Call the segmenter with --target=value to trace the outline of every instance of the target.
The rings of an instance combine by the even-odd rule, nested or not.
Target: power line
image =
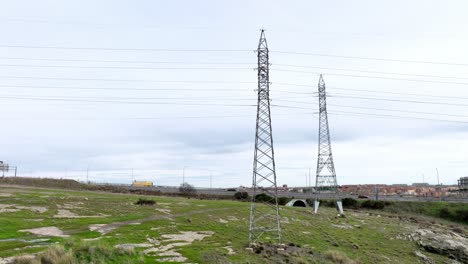
[[[355,112],[343,111],[335,110],[331,113],[337,115],[360,115],[369,116],[382,117],[400,119],[407,119],[422,120],[427,121],[446,122],[457,123],[468,124],[468,121],[451,120],[435,119],[426,118],[418,117],[411,117],[395,115],[376,114],[370,113]],[[339,113],[334,113],[337,112]]]
[[[151,48],[122,48],[100,47],[76,47],[54,46],[39,46],[17,45],[0,45],[0,47],[9,48],[36,49],[48,49],[71,50],[97,50],[120,51],[142,51],[185,52],[251,52],[254,50],[246,49],[173,49],[163,48],[159,49]],[[315,53],[302,52],[282,51],[275,51],[271,51],[272,52],[280,54],[300,55],[311,56],[332,57],[336,58],[357,59],[362,60],[385,61],[395,62],[412,63],[430,64],[443,65],[464,66],[468,66],[468,64],[464,63],[439,62],[433,61],[425,61],[411,60],[395,59],[372,57],[350,56],[329,54]]]
[[[375,110],[380,111],[399,112],[415,114],[437,115],[453,117],[461,117],[468,118],[468,116],[464,115],[450,114],[440,113],[428,112],[416,111],[412,111],[393,109],[378,108],[366,107],[356,106],[342,105],[328,104],[328,105],[336,107],[354,108],[358,109]]]
[[[301,71],[282,69],[273,69],[275,68],[269,70],[284,72],[304,73],[309,74],[317,74],[317,75],[321,74],[335,76],[352,77],[357,78],[361,78],[382,79],[389,80],[406,81],[419,82],[432,83],[447,84],[464,85],[468,85],[468,83],[440,81],[429,80],[417,79],[397,78],[380,76],[356,75],[349,74],[327,73],[311,72],[305,71]]]
[[[242,89],[230,88],[228,89],[224,88],[220,89],[194,88],[159,88],[161,87],[153,88],[140,88],[108,87],[78,87],[56,86],[47,86],[15,85],[0,85],[0,87],[7,87],[22,88],[45,89],[59,89],[82,90],[107,90],[111,91],[116,90],[127,90],[131,91],[135,90],[150,91],[195,91],[193,90],[200,91],[248,91],[248,89]],[[288,91],[283,91],[286,92]]]
[[[214,115],[212,116],[172,116],[150,117],[126,117],[108,118],[110,117],[102,118],[26,118],[28,119],[20,118],[0,118],[0,120],[5,121],[108,121],[131,120],[145,120],[174,119],[206,119],[227,118],[250,117],[253,115]],[[313,115],[317,113],[305,112],[298,112],[296,113],[290,113],[286,114],[282,113],[276,115],[282,116],[299,115]]]
[[[438,115],[444,116],[455,117],[461,117],[468,118],[468,116],[464,115],[453,114],[439,113],[430,112],[418,111],[413,111],[394,109],[377,108],[371,107],[365,107],[348,105],[336,104],[326,104],[329,106],[339,107],[352,108],[361,109],[372,110],[383,111],[398,112],[414,114]],[[288,102],[298,104],[304,104],[316,106],[316,103],[306,102],[288,100],[276,99],[275,101]],[[292,108],[313,110],[315,108],[311,108],[294,106],[275,105],[273,106]]]
[[[87,62],[110,63],[122,63],[145,64],[198,64],[219,65],[232,64],[236,65],[249,64],[256,64],[249,62],[210,62],[202,61],[204,62],[182,61],[151,61],[129,60],[102,60],[80,59],[65,59],[37,58],[15,57],[0,57],[0,59],[7,60],[21,60],[44,61],[64,61],[71,62]]]
[[[122,101],[100,100],[88,100],[84,99],[64,98],[46,98],[28,97],[0,96],[0,98],[5,99],[27,100],[40,101],[59,101],[76,102],[97,103],[126,104],[149,105],[172,105],[185,106],[189,105],[194,106],[246,106],[250,107],[255,105],[230,104],[218,104],[196,103],[185,103],[163,102],[155,102],[133,101]]]
[[[125,91],[200,91],[223,92],[245,92],[249,91],[250,92],[254,90],[252,89],[228,88],[219,88],[215,89],[201,88],[196,87],[192,88],[163,88],[159,87],[151,88],[137,88],[131,87],[133,88],[117,87],[80,87],[58,86],[39,86],[33,85],[35,86],[27,85],[0,85],[0,87],[11,88],[32,88],[33,90],[40,89],[53,89],[76,90],[93,90],[116,91],[120,90]],[[274,91],[275,93],[298,94],[302,94],[304,93],[282,90],[275,89]]]
[[[253,98],[244,98],[246,97],[239,98],[227,96],[219,96],[209,97],[205,96],[185,97],[122,97],[108,96],[104,97],[88,96],[50,96],[52,95],[44,96],[27,95],[5,94],[0,94],[0,97],[20,97],[25,96],[28,98],[41,98],[45,97],[49,98],[53,98],[82,99],[88,99],[111,100],[197,100],[201,99],[206,100],[217,100],[221,99],[238,100],[256,100]]]
[[[413,93],[390,92],[388,91],[378,91],[363,89],[342,88],[337,87],[330,87],[337,90],[355,91],[359,91],[376,93],[391,94],[400,95],[404,95],[426,97],[440,98],[457,99],[468,99],[468,97],[453,96],[437,95],[429,95]]]
[[[100,60],[78,59],[61,59],[39,58],[11,57],[0,57],[0,59],[9,60],[21,60],[44,61],[85,62],[112,63],[122,63],[145,64],[171,64],[194,65],[254,65],[254,63],[244,62],[229,62],[225,63],[221,62],[201,62],[179,61],[139,61],[117,60]],[[412,74],[391,72],[377,71],[362,70],[338,68],[332,68],[315,66],[284,64],[273,64],[276,66],[303,68],[348,71],[370,73],[383,74],[409,76],[426,77],[452,79],[468,79],[464,77],[446,76],[419,74]],[[188,69],[186,68],[163,68],[141,67],[126,67],[104,66],[82,66],[60,65],[29,65],[7,64],[0,64],[0,66],[9,67],[39,67],[62,68],[99,68],[122,69]],[[199,68],[202,69],[247,69],[245,68],[222,68],[219,67],[215,68]]]
[[[329,54],[313,53],[302,52],[282,51],[274,51],[274,50],[270,52],[281,54],[300,55],[310,56],[329,57],[337,58],[352,59],[366,60],[379,61],[386,61],[393,62],[410,63],[431,64],[440,65],[463,66],[468,66],[468,64],[464,63],[439,62],[433,61],[423,61],[413,60],[393,59],[373,57],[350,56],[340,55]]]
[[[236,106],[249,107],[257,105],[237,104],[231,104],[221,103],[217,104],[207,103],[193,103],[189,101],[187,102],[158,102],[136,101],[123,101],[100,99],[96,99],[92,100],[85,97],[57,97],[53,98],[49,97],[31,97],[9,96],[0,96],[0,99],[30,100],[35,101],[59,101],[74,102],[97,103],[124,104],[150,105],[165,105],[188,106],[226,106],[230,107],[232,106]],[[274,106],[288,108],[295,108],[297,107],[277,105],[271,105]],[[244,99],[247,100],[255,100],[253,99]],[[244,100],[243,98],[239,100]]]
[[[113,79],[91,78],[75,78],[53,77],[43,77],[21,76],[0,76],[0,78],[13,79],[23,79],[46,80],[62,80],[85,81],[95,81],[118,82],[137,82],[170,83],[201,83],[206,84],[210,83],[215,84],[221,84],[225,83],[236,84],[252,84],[255,82],[233,81],[204,81],[192,80],[188,81],[170,80],[152,80],[130,79]]]
[[[54,46],[39,46],[17,45],[0,45],[0,48],[10,48],[33,49],[46,49],[69,50],[94,50],[117,51],[141,51],[164,52],[253,52],[253,50],[245,49],[168,49],[146,48],[121,48],[99,47],[76,47]]]
[[[352,69],[336,68],[332,68],[316,66],[295,65],[289,64],[274,64],[274,66],[283,66],[288,67],[303,68],[320,69],[329,70],[348,71],[355,72],[372,73],[379,74],[398,75],[407,76],[428,77],[435,78],[456,79],[461,79],[465,80],[468,79],[468,78],[461,77],[447,76],[429,75],[421,74],[410,74],[404,73],[388,72],[380,71],[360,70]],[[303,72],[301,71],[296,71],[299,72]],[[305,72],[303,73],[307,73],[309,72]]]
[[[251,70],[255,68],[242,68],[210,67],[155,67],[136,67],[114,66],[81,66],[59,65],[32,65],[10,64],[0,64],[0,67],[22,67],[45,68],[67,68],[90,69],[122,69],[129,70],[127,69],[144,70]]]
[[[401,102],[415,103],[422,104],[430,104],[441,105],[460,106],[468,106],[468,104],[451,103],[437,102],[423,101],[413,100],[401,99],[385,98],[365,97],[360,96],[340,95],[341,94],[335,95],[333,93],[332,97],[345,98],[355,99],[374,100],[384,101]]]
[[[99,27],[118,27],[122,28],[123,27],[127,28],[134,27],[149,29],[162,30],[176,30],[174,29],[181,30],[225,30],[222,28],[218,28],[199,26],[170,26],[164,25],[164,27],[156,25],[127,24],[102,23],[89,22],[71,21],[54,21],[39,19],[34,19],[12,18],[0,18],[0,20],[10,22],[32,23],[37,24],[37,23],[48,24],[71,25]]]

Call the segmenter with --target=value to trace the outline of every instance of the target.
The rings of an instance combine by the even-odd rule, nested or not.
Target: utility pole
[[[319,205],[319,196],[321,192],[331,193],[336,201],[337,205],[337,210],[342,214],[344,213],[342,203],[338,192],[338,188],[331,147],[331,143],[326,104],[326,90],[324,81],[322,75],[320,75],[318,86],[319,100],[319,122],[318,155],[316,177],[316,195],[314,203],[314,213],[317,213]]]
[[[183,173],[182,177],[183,175],[182,185],[184,185],[185,181],[185,170],[187,166],[184,166],[183,169]]]
[[[89,184],[89,167],[88,165],[86,172],[86,183]]]
[[[212,171],[210,171],[210,189],[212,189]]]
[[[439,173],[438,168],[436,168],[437,178],[439,193],[439,201],[443,200],[442,199],[442,189],[440,185],[439,177]]]
[[[275,166],[271,118],[269,91],[269,52],[264,30],[262,30],[257,51],[258,65],[258,89],[256,128],[252,185],[253,190],[250,214],[249,235],[250,243],[254,243],[260,240],[265,233],[271,233],[270,239],[277,239],[279,245],[282,241],[277,192],[276,173]],[[270,198],[264,205],[257,205],[255,202],[255,196],[260,193],[266,194]]]

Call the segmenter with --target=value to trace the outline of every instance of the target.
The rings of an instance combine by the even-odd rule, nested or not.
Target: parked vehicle
[[[151,187],[153,186],[153,182],[147,181],[134,181],[132,184],[133,187]]]

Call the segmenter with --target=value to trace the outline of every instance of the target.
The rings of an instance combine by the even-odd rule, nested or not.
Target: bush
[[[262,194],[257,194],[255,197],[255,201],[258,202],[266,202],[271,203],[273,198],[270,196],[264,193],[260,193]]]
[[[361,207],[369,209],[377,209],[379,210],[384,209],[385,205],[385,202],[383,201],[365,200],[361,205]]]
[[[439,211],[439,216],[442,218],[450,219],[452,216],[452,214],[449,209],[444,207],[445,208],[441,208]]]
[[[141,198],[134,204],[139,205],[149,205],[151,206],[155,204],[156,202],[153,200],[146,199],[142,198]]]
[[[320,204],[321,205],[323,206],[335,208],[336,206],[336,202],[333,200],[319,200]]]
[[[41,264],[53,264],[57,263],[64,264],[72,264],[76,263],[75,258],[72,252],[71,251],[67,251],[62,247],[52,247],[40,254],[40,258]]]
[[[334,263],[341,264],[356,264],[360,262],[358,262],[353,260],[348,257],[342,252],[334,250],[329,250],[324,253],[325,260],[326,259]]]
[[[248,199],[249,196],[247,192],[237,192],[234,194],[234,198],[237,200],[244,200],[244,201]]]
[[[278,197],[278,204],[281,205],[286,205],[290,200],[291,202],[291,198],[287,197]]]
[[[179,192],[186,195],[192,195],[196,194],[196,190],[193,185],[192,185],[188,183],[182,183],[179,188]]]
[[[466,223],[468,223],[468,209],[459,209],[455,211],[455,220],[460,221]]]
[[[352,198],[344,198],[343,197],[342,202],[343,207],[352,207],[354,208],[358,206],[358,201]]]

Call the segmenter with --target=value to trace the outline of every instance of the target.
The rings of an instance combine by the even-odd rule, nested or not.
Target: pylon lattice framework
[[[249,239],[251,243],[259,241],[264,233],[268,232],[273,233],[269,239],[278,239],[278,243],[281,243],[281,232],[277,193],[276,174],[275,167],[270,105],[269,92],[269,53],[264,31],[262,29],[257,52],[258,60],[258,98],[254,158],[252,187],[253,191],[250,215],[249,235]],[[255,196],[261,193],[266,193],[271,199],[263,204],[255,203]]]
[[[340,213],[343,213],[343,210],[341,200],[339,196],[336,175],[332,153],[328,119],[326,104],[326,90],[324,81],[322,75],[320,75],[318,86],[319,98],[319,122],[318,155],[316,177],[315,193],[316,193],[314,204],[314,213],[317,213],[319,205],[319,197],[324,196],[328,198],[334,198],[337,202],[337,208]],[[331,197],[327,197],[327,194],[331,195]]]

